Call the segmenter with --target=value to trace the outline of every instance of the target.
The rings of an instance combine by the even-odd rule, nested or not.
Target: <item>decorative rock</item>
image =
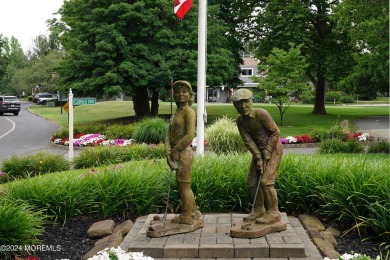
[[[322,238],[326,241],[330,243],[335,247],[337,246],[337,242],[335,238],[331,232],[326,231],[322,231],[321,234]]]
[[[301,222],[305,229],[307,229],[310,227],[312,227],[319,230],[319,231],[323,231],[325,230],[325,226],[323,225],[319,219],[313,216],[308,215],[304,214],[302,214],[298,216],[298,218]]]
[[[320,238],[321,239],[322,237],[319,230],[315,228],[311,227],[308,227],[307,230],[307,232],[310,238],[312,239],[316,238]]]
[[[320,253],[326,257],[328,257],[330,259],[339,259],[340,255],[338,252],[331,248],[319,248]]]
[[[314,238],[313,241],[315,245],[319,248],[327,248],[334,249],[334,248],[333,244],[330,243],[322,239],[316,238]]]
[[[112,234],[115,224],[116,223],[112,220],[103,220],[105,221],[101,221],[93,223],[87,232],[87,237],[92,239],[104,237]]]
[[[332,235],[336,238],[340,237],[341,233],[340,231],[335,228],[331,226],[329,226],[325,231],[332,233]]]
[[[127,234],[131,229],[133,225],[133,222],[130,220],[126,220],[115,227],[113,233],[114,233],[118,231],[120,231],[122,235],[123,236],[127,235]]]
[[[89,251],[81,258],[84,260],[94,256],[95,255],[100,251],[105,250],[103,249],[114,247],[118,247],[122,242],[122,236],[118,236],[116,235],[111,239],[110,239],[107,241],[98,243]],[[119,234],[121,233],[117,233],[115,234]],[[111,237],[110,235],[109,237]]]

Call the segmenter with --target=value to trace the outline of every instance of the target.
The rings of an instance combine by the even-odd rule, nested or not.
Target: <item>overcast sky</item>
[[[11,38],[13,36],[18,39],[24,51],[25,52],[32,47],[34,38],[39,35],[49,35],[45,21],[56,16],[52,15],[62,6],[64,0],[0,0],[0,33],[5,37]]]

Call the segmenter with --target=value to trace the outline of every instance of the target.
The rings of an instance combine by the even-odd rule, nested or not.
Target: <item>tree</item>
[[[294,97],[298,95],[309,88],[305,75],[308,65],[304,57],[301,55],[300,48],[292,46],[288,52],[277,48],[273,49],[271,54],[262,62],[259,65],[259,70],[266,76],[253,77],[254,82],[258,82],[261,89],[265,90],[268,94],[272,96],[272,101],[278,108],[280,115],[280,123],[283,127],[283,117],[286,111],[289,107]]]
[[[339,85],[362,97],[369,99],[375,98],[377,92],[388,93],[389,73],[389,1],[345,0],[335,9],[335,16],[334,20],[337,21],[337,29],[341,35],[343,33],[348,33],[350,40],[350,45],[356,48],[356,53],[353,55],[355,63],[350,72]]]
[[[345,64],[345,58],[347,61],[350,57],[349,45],[345,41],[344,35],[337,34],[334,29],[335,23],[331,18],[333,14],[333,10],[339,1],[317,0],[283,0],[279,1],[260,1],[257,5],[257,9],[256,31],[252,40],[255,42],[257,49],[257,56],[261,60],[268,56],[274,47],[288,51],[290,43],[297,45],[302,45],[302,53],[305,57],[309,65],[306,72],[307,77],[311,81],[315,88],[315,102],[313,112],[315,114],[326,114],[324,97],[327,86],[327,79],[330,73],[329,69],[338,64]]]
[[[48,37],[44,35],[40,35],[36,36],[33,42],[34,44],[32,48],[33,49],[28,50],[27,53],[29,60],[33,61],[41,58],[49,53],[51,49],[51,45],[50,42],[49,37]]]
[[[7,37],[0,39],[2,42],[0,49],[0,92],[3,92],[15,94],[10,87],[10,83],[14,77],[15,71],[26,66],[28,62],[26,57],[23,52],[23,51],[19,42],[13,35],[10,39]]]
[[[29,66],[16,70],[9,85],[9,91],[19,96],[22,92],[28,93],[33,87],[40,86],[39,92],[55,92],[60,89],[54,77],[53,79],[53,73],[57,71],[60,61],[66,54],[62,51],[56,50],[52,50],[46,55],[42,56],[42,58],[35,60],[29,64]]]
[[[112,96],[117,95],[123,92],[133,97],[134,109],[136,116],[141,117],[158,114],[158,94],[161,89],[169,89],[172,80],[187,79],[196,89],[197,67],[197,5],[194,3],[190,11],[183,20],[178,20],[173,13],[172,2],[167,0],[147,0],[130,2],[126,1],[107,1],[103,0],[87,1],[76,1],[66,1],[60,11],[61,17],[66,29],[60,37],[61,44],[68,54],[62,63],[60,72],[64,87],[71,87],[77,95]],[[212,86],[219,86],[239,76],[239,65],[234,58],[236,54],[229,50],[229,43],[225,35],[226,30],[218,16],[219,9],[209,5],[209,11],[208,44],[207,83]],[[153,105],[150,107],[149,100]]]

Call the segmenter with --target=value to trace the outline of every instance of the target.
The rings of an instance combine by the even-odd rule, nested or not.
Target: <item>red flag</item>
[[[187,13],[191,7],[192,3],[192,0],[174,0],[174,12],[176,16],[180,19],[182,19]]]

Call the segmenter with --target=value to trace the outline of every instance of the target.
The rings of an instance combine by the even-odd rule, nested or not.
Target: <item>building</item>
[[[257,88],[258,84],[253,82],[251,78],[252,76],[259,75],[258,68],[259,61],[256,59],[252,53],[243,53],[243,61],[244,61],[242,65],[240,65],[241,69],[241,73],[240,78],[243,81],[242,88]],[[234,91],[235,90],[225,86],[221,86],[220,88],[216,89],[206,87],[206,102],[226,103],[230,103],[230,99]]]

